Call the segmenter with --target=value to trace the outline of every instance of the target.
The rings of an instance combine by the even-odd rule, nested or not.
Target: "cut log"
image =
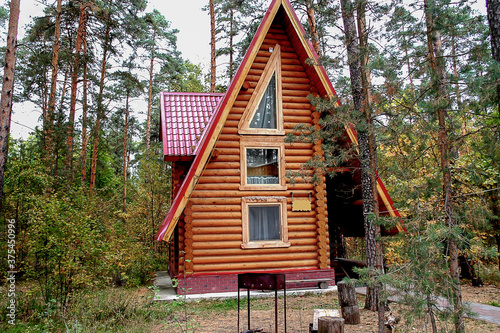
[[[343,333],[344,331],[344,320],[343,318],[335,317],[323,316],[325,317],[320,317],[318,320],[318,333]]]
[[[342,316],[345,320],[345,324],[352,325],[356,325],[360,323],[360,318],[359,307],[356,305],[352,306],[345,306],[341,308],[342,314]]]
[[[340,281],[337,285],[338,289],[338,296],[339,304],[341,307],[348,306],[352,306],[357,305],[356,294],[356,292],[354,286],[346,284],[344,281]]]

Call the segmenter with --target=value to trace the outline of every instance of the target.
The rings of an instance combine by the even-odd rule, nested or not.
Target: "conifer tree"
[[[20,6],[20,0],[12,0],[10,4],[10,13],[9,26],[7,38],[7,44],[5,56],[5,61],[0,104],[0,213],[3,207],[2,205],[5,169],[7,162],[8,148],[8,144],[10,129],[14,88],[14,74],[16,58],[17,42],[17,34]]]

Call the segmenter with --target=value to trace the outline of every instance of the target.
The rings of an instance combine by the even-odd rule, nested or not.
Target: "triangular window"
[[[272,53],[250,99],[238,126],[239,134],[278,135],[284,135],[283,123],[282,104],[281,71],[281,52],[280,47],[278,44],[272,49]]]
[[[262,98],[258,107],[255,112],[253,117],[250,123],[249,127],[259,129],[257,128],[275,129],[277,128],[276,95],[276,76],[274,72],[272,77]]]

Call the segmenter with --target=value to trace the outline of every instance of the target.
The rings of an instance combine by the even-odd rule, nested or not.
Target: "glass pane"
[[[253,117],[249,127],[254,128],[277,129],[276,114],[276,83],[275,74],[273,74],[268,86]]]
[[[273,149],[246,149],[247,175],[247,184],[279,184],[279,167],[278,156],[279,150],[275,148]]]
[[[264,205],[260,206],[256,205],[251,205],[249,208],[249,235],[250,241],[273,240],[281,240],[281,233],[280,227],[281,223],[280,218],[280,205]]]

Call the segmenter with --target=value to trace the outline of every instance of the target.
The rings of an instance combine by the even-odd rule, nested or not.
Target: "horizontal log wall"
[[[225,272],[298,269],[323,269],[329,267],[326,202],[325,186],[300,182],[292,183],[287,179],[287,190],[240,191],[240,136],[238,132],[238,124],[261,76],[271,54],[268,49],[279,43],[281,47],[283,110],[284,129],[286,133],[291,133],[296,125],[303,123],[315,125],[314,111],[307,96],[316,92],[306,73],[303,62],[299,59],[286,35],[284,28],[273,24],[246,78],[246,89],[241,90],[229,114],[216,144],[211,158],[200,177],[185,211],[184,225],[185,231],[183,235],[185,256],[184,266],[186,274]],[[290,247],[254,249],[242,249],[242,231],[241,198],[251,196],[287,196],[288,231]],[[298,172],[313,155],[323,155],[320,145],[309,143],[286,143],[285,148],[285,160],[286,170]],[[312,210],[307,212],[295,212],[291,210],[293,192],[293,198],[311,198]]]

